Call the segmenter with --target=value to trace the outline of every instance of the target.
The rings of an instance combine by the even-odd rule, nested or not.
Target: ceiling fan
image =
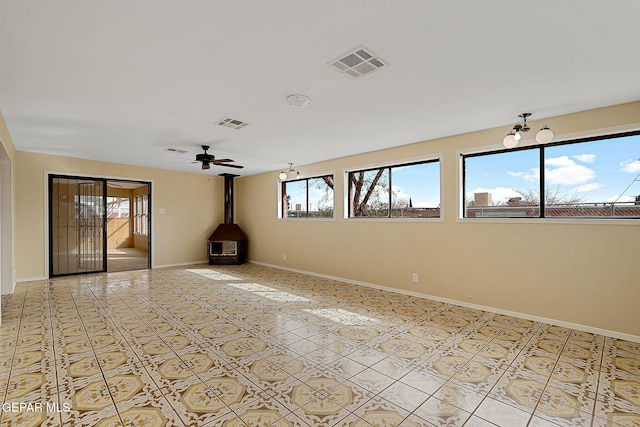
[[[201,148],[203,149],[204,153],[197,154],[194,162],[201,162],[203,170],[210,169],[211,165],[215,165],[228,167],[241,169],[245,167],[243,166],[230,163],[235,161],[231,159],[216,159],[214,155],[206,153],[210,146],[206,145],[202,145]]]

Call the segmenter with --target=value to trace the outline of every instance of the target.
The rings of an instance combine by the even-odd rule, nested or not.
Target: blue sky
[[[640,195],[640,135],[636,136],[565,145],[545,147],[545,171],[546,185],[561,198],[569,199],[575,196],[586,202],[633,201],[636,195]],[[494,155],[467,158],[466,183],[467,198],[473,199],[473,192],[491,192],[493,203],[505,201],[510,197],[517,197],[517,190],[525,192],[529,189],[538,190],[540,176],[538,150],[523,150]]]
[[[440,169],[439,162],[432,162],[401,167],[392,168],[392,183],[396,200],[406,202],[411,198],[413,207],[436,207],[440,206]]]

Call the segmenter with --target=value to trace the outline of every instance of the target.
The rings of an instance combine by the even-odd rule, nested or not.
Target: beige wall
[[[334,171],[336,175],[336,220],[277,220],[277,172],[238,178],[236,182],[236,220],[249,236],[249,258],[253,261],[332,276],[509,311],[635,336],[640,338],[640,318],[637,307],[640,296],[637,243],[640,239],[640,227],[637,220],[623,224],[607,222],[572,224],[544,221],[458,221],[459,151],[476,147],[499,148],[508,127],[504,127],[318,163],[299,168],[304,177]],[[442,153],[444,222],[416,222],[343,220],[343,169],[428,156]],[[557,134],[556,141],[620,129],[640,128],[640,102],[544,120]],[[412,273],[419,273],[419,284],[412,283]]]
[[[185,173],[126,165],[17,151],[15,166],[15,256],[18,281],[45,277],[49,274],[46,269],[47,249],[45,245],[46,240],[45,171],[111,178],[121,178],[152,182],[152,255],[153,267],[206,261],[206,238],[222,220],[222,178],[193,173]],[[159,214],[159,208],[164,208],[166,214]]]

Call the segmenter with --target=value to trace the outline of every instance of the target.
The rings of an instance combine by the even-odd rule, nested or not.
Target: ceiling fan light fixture
[[[207,170],[211,168],[211,165],[227,167],[240,169],[244,168],[244,166],[233,164],[234,160],[226,158],[222,159],[218,159],[213,155],[206,152],[211,147],[207,145],[201,145],[203,152],[196,155],[195,162],[200,162],[202,165],[202,170]]]
[[[278,176],[281,181],[282,181],[286,180],[288,176],[287,172],[283,171],[281,172],[280,172]]]

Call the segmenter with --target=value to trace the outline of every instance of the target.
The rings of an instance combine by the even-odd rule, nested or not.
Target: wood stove
[[[219,265],[242,264],[247,260],[248,252],[248,239],[246,235],[238,225],[233,222],[234,197],[233,180],[238,175],[230,174],[220,174],[224,179],[224,223],[219,225],[215,230],[208,238],[208,257],[210,265]]]

